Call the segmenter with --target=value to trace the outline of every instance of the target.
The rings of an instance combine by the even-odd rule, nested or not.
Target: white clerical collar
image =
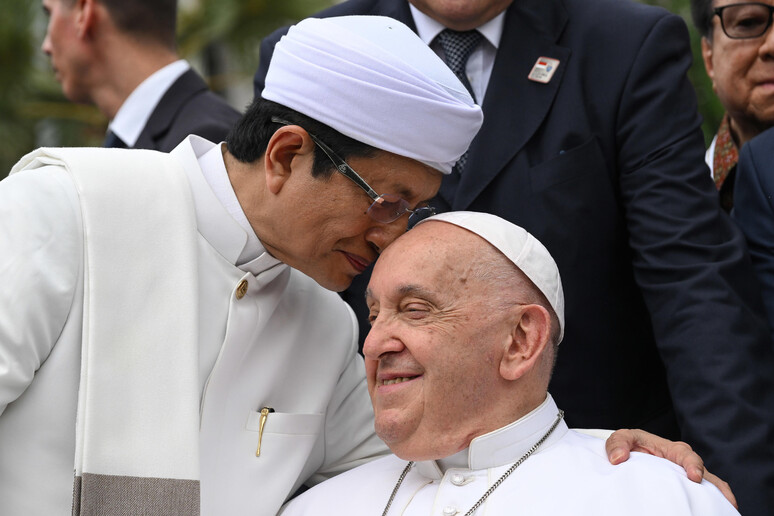
[[[541,405],[518,420],[506,426],[473,439],[467,449],[437,461],[425,461],[417,463],[418,471],[423,475],[430,478],[441,478],[446,470],[453,468],[477,470],[497,467],[516,462],[534,446],[555,422],[559,410],[550,394],[547,394],[546,399]],[[546,449],[566,435],[568,428],[563,419],[536,453]]]
[[[426,44],[430,45],[437,35],[446,28],[440,23],[417,9],[413,4],[409,5],[416,26],[418,35]],[[505,10],[491,20],[476,28],[494,48],[498,48],[504,28],[505,14]]]
[[[178,60],[160,69],[148,77],[134,89],[121,106],[113,119],[109,124],[108,129],[118,136],[129,147],[133,147],[161,98],[178,78],[191,68],[185,60]]]
[[[267,252],[255,234],[239,204],[228,177],[223,158],[220,144],[214,144],[201,137],[190,135],[173,152],[181,157],[190,182],[196,208],[197,224],[200,233],[228,262],[247,272],[257,275],[282,263]],[[193,156],[186,154],[186,149],[191,149]]]
[[[247,241],[236,262],[236,266],[241,266],[259,257],[266,251],[251,226],[235,194],[226,170],[221,145],[216,146],[199,158],[204,177],[221,204],[240,225],[247,235]]]

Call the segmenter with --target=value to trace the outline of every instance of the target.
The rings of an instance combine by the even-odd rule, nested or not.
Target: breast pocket
[[[267,415],[261,432],[261,412],[254,411],[249,414],[246,427],[248,437],[252,437],[256,453],[260,443],[260,455],[258,459],[264,459],[268,462],[280,460],[303,465],[311,455],[315,443],[322,432],[324,423],[324,414],[305,414],[272,412]]]
[[[595,137],[592,137],[584,143],[568,150],[561,151],[558,155],[530,168],[529,173],[531,190],[535,193],[543,191],[560,184],[570,182],[594,172],[594,177],[605,177],[606,167],[603,154]]]
[[[241,460],[233,468],[239,471],[230,483],[242,485],[241,493],[250,493],[254,500],[244,503],[245,508],[253,504],[257,507],[279,507],[311,475],[320,468],[324,459],[323,433],[325,417],[321,414],[308,414],[272,412],[268,414],[261,433],[261,413],[256,411],[249,413],[244,430],[241,434]],[[260,441],[260,456],[255,455]]]

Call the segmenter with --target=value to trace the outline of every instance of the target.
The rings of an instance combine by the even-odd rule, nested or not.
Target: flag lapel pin
[[[544,83],[544,84],[549,82],[553,76],[560,63],[560,61],[556,59],[544,57],[539,57],[528,76],[528,79],[537,82]]]

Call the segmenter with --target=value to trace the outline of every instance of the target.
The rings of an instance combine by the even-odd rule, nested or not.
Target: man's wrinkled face
[[[500,344],[508,338],[510,328],[498,310],[493,309],[491,286],[475,273],[474,262],[478,249],[489,244],[476,235],[456,226],[438,221],[428,221],[409,231],[384,252],[377,262],[366,295],[372,326],[364,347],[368,385],[374,408],[376,432],[399,457],[409,460],[435,459],[450,455],[466,447],[472,438],[487,432],[492,425],[485,414],[497,385],[503,381],[498,373]]]
[[[359,186],[338,172],[334,172],[329,179],[314,178],[310,173],[300,174],[289,184],[282,211],[278,216],[283,225],[282,238],[263,242],[273,256],[313,278],[322,286],[331,290],[341,291],[347,288],[355,276],[361,273],[375,260],[380,252],[407,230],[408,213],[390,223],[377,222],[366,213],[373,201]],[[349,165],[379,194],[391,193],[401,196],[412,208],[433,198],[440,185],[442,174],[428,166],[411,159],[379,150],[371,157],[354,157],[348,160]]]
[[[494,18],[506,9],[514,0],[409,0],[413,5],[422,12],[449,28],[461,31],[474,29]]]
[[[751,129],[758,132],[774,124],[774,31],[770,26],[766,33],[760,37],[748,39],[731,39],[723,31],[719,17],[714,15],[711,42],[703,38],[702,45],[704,62],[708,74],[712,81],[714,90],[730,116],[733,128],[737,133],[740,129],[743,134],[737,135],[745,139],[752,136],[747,134]],[[713,7],[722,7],[740,2],[728,0],[717,0]],[[759,0],[760,2],[774,5],[774,0]]]
[[[64,95],[73,102],[91,102],[90,94],[85,85],[85,80],[87,65],[85,58],[85,50],[78,33],[77,21],[78,11],[74,3],[66,0],[43,0],[43,8],[48,17],[47,31],[41,47],[43,52],[49,56],[56,79],[62,86]]]

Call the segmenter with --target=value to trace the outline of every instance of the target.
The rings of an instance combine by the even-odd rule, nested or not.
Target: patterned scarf
[[[733,196],[734,178],[739,154],[739,150],[730,132],[730,118],[726,112],[717,133],[713,159],[713,177],[716,187],[719,192],[720,200],[721,205],[725,211],[729,212],[733,206]]]

